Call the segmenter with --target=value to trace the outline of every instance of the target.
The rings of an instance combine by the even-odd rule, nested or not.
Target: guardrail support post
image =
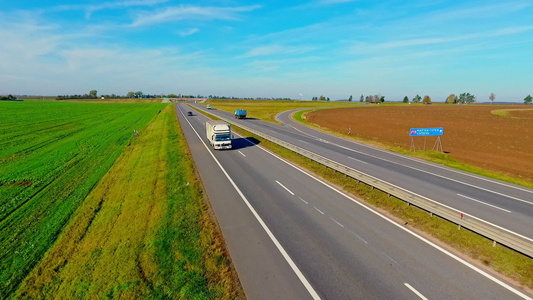
[[[493,247],[497,247],[496,246],[497,243],[495,239],[493,242]]]
[[[461,225],[459,223],[458,228],[459,231],[461,229]]]

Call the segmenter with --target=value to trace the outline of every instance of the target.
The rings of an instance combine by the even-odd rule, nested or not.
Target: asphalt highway
[[[390,152],[328,134],[308,127],[291,120],[289,116],[293,111],[281,113],[279,120],[285,125],[282,126],[253,119],[235,120],[237,122],[318,154],[352,168],[381,179],[385,181],[463,212],[467,216],[477,218],[533,240],[533,190],[523,187],[491,179]],[[212,109],[210,113],[232,119],[232,114]],[[206,107],[197,105],[200,110]]]
[[[185,104],[176,104],[176,111],[206,191],[223,233],[231,256],[248,299],[521,299],[531,299],[523,292],[479,267],[472,265],[412,231],[406,226],[398,224],[331,186],[267,151],[254,141],[245,137],[235,136],[232,150],[212,150],[205,136],[205,117],[200,114],[185,116],[190,109]]]

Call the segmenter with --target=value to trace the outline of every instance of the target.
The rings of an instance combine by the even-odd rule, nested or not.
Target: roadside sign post
[[[443,134],[443,127],[439,127],[437,128],[410,128],[411,145],[410,149],[411,151],[415,151],[416,150],[414,142],[414,137],[421,136],[425,137],[424,138],[424,151],[426,150],[425,147],[426,137],[429,136],[437,136],[437,138],[432,150],[443,152],[442,143],[440,138]]]

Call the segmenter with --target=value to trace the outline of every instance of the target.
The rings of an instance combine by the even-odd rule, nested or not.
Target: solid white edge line
[[[446,255],[452,258],[476,272],[499,285],[520,297],[529,300],[533,300],[533,299],[509,285],[475,266],[460,258],[452,253],[437,245],[405,227],[404,227],[373,209],[360,202],[343,192],[323,181],[297,166],[282,158],[267,150],[263,146],[256,145],[256,146],[278,159],[282,161],[319,182],[333,190],[348,199],[371,212],[404,231],[412,235]],[[507,231],[509,231],[504,228],[500,228]]]
[[[372,208],[353,198],[349,195],[341,191],[304,170],[288,161],[278,156],[261,146],[257,145],[259,148],[303,173],[321,183],[341,195],[378,216],[402,230],[408,233],[422,241],[455,260],[502,287],[524,299],[533,300],[533,299],[504,282],[455,255],[443,248],[430,241],[414,232],[390,219]]]
[[[393,187],[399,190],[405,191],[428,201],[455,211],[460,212],[460,210],[456,209],[437,201],[431,199],[393,184],[368,174],[358,171],[366,176],[374,179],[384,182]],[[533,239],[517,233],[510,230],[501,226],[494,224],[483,219],[477,217],[472,214],[468,213],[469,217],[470,217],[486,224],[488,224],[503,231],[505,231],[529,241],[533,241]],[[328,159],[319,155],[315,155],[324,159]]]
[[[461,184],[491,193],[508,198],[518,201],[533,205],[533,203],[523,199],[501,193],[495,191],[471,184],[442,175],[437,174],[429,171],[424,170],[414,167],[401,163],[392,161],[387,159],[378,157],[373,155],[356,150],[334,143],[330,143],[330,144],[346,150],[350,151],[364,155],[393,164],[401,166],[424,173],[448,180],[456,183]]]
[[[424,300],[428,300],[427,298],[415,289],[410,285],[408,283],[404,283],[405,286],[409,289],[415,294],[419,297]]]
[[[278,181],[276,179],[276,183],[277,183],[288,192],[292,195],[294,196],[295,194],[290,190]]]
[[[255,210],[250,203],[219,162],[214,155],[201,138],[197,131],[196,131],[192,125],[186,118],[180,108],[179,110],[180,112],[197,136],[207,150],[235,189],[262,227],[283,256],[302,283],[307,290],[310,294],[313,299],[321,299],[317,293],[310,284],[303,274],[299,269],[279,242],[262,219]]]
[[[505,231],[529,241],[533,241],[533,239],[517,233],[510,230],[501,226],[494,224],[483,219],[477,217],[471,214],[468,214],[469,216],[470,217],[486,224],[488,224],[500,230]],[[410,193],[419,197],[423,198],[428,201],[432,202],[438,205],[445,207],[449,209],[454,210],[459,212],[459,210],[451,207],[439,202],[413,192],[400,187],[388,182],[382,180],[380,180],[386,183],[393,187]],[[364,174],[369,177],[372,178],[379,180],[381,179],[379,179],[373,176],[363,173]],[[260,146],[259,147],[266,151],[265,149]],[[369,155],[361,152],[360,153],[367,155]],[[357,153],[358,151],[353,150]],[[342,147],[344,146],[339,146]]]
[[[438,168],[443,170],[448,171],[466,176],[477,179],[496,184],[510,188],[518,190],[529,193],[533,193],[533,190],[527,189],[519,186],[511,185],[507,183],[498,181],[488,178],[469,173],[466,173],[463,171],[452,169],[448,167],[442,166],[418,159],[396,153],[377,148],[372,147],[368,145],[344,138],[331,135],[337,138],[350,142],[363,147],[402,158],[426,165],[432,167]],[[297,128],[289,124],[292,128],[302,133],[312,137],[318,138]],[[318,131],[314,129],[308,126],[309,129],[316,131]],[[292,119],[289,114],[288,118]],[[296,124],[300,123],[295,122]],[[280,115],[284,113],[282,112]]]
[[[506,212],[511,213],[511,211],[507,210],[491,204],[486,203],[476,199],[460,194],[456,194],[459,196],[479,203],[482,204],[498,209]]]

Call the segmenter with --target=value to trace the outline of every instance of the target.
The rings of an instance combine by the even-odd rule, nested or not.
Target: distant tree
[[[168,94],[167,97],[170,98],[178,98],[177,95],[173,94]]]
[[[526,104],[527,105],[532,103],[533,99],[531,95],[529,95],[525,97],[524,100],[524,104]]]
[[[419,103],[421,101],[421,97],[417,94],[412,100],[412,102],[417,103]]]
[[[450,94],[446,99],[445,103],[450,104],[455,104],[457,101],[457,96],[456,98],[455,94]]]
[[[491,105],[493,103],[496,97],[494,93],[491,93],[489,97],[490,101],[491,99]]]
[[[430,104],[431,103],[431,99],[430,96],[426,95],[427,96],[424,96],[422,103],[426,104]]]
[[[379,101],[383,103],[384,101],[385,103],[385,96],[381,96],[381,97]]]
[[[134,93],[136,98],[141,98],[143,96],[143,92],[142,91],[138,91]]]
[[[8,100],[12,101],[17,99],[16,97],[10,94],[6,97],[4,96],[0,97],[0,100]]]
[[[319,98],[319,101],[325,101],[325,98],[322,94]]]
[[[409,99],[406,95],[403,99],[403,103],[408,103],[409,101]]]
[[[131,91],[127,93],[126,97],[129,98],[133,98],[135,95],[136,94],[132,91]]]
[[[352,101],[353,98],[351,94],[348,100],[349,102],[353,102]]]
[[[327,96],[326,101],[330,101],[330,98],[328,97]]]
[[[90,97],[93,98],[97,98],[97,90],[91,90],[89,94]]]
[[[359,102],[363,102],[364,101],[364,97],[361,93],[360,100]]]
[[[458,103],[465,104],[465,103],[467,104],[474,103],[475,101],[475,96],[470,94],[471,93],[462,93],[457,100]]]

